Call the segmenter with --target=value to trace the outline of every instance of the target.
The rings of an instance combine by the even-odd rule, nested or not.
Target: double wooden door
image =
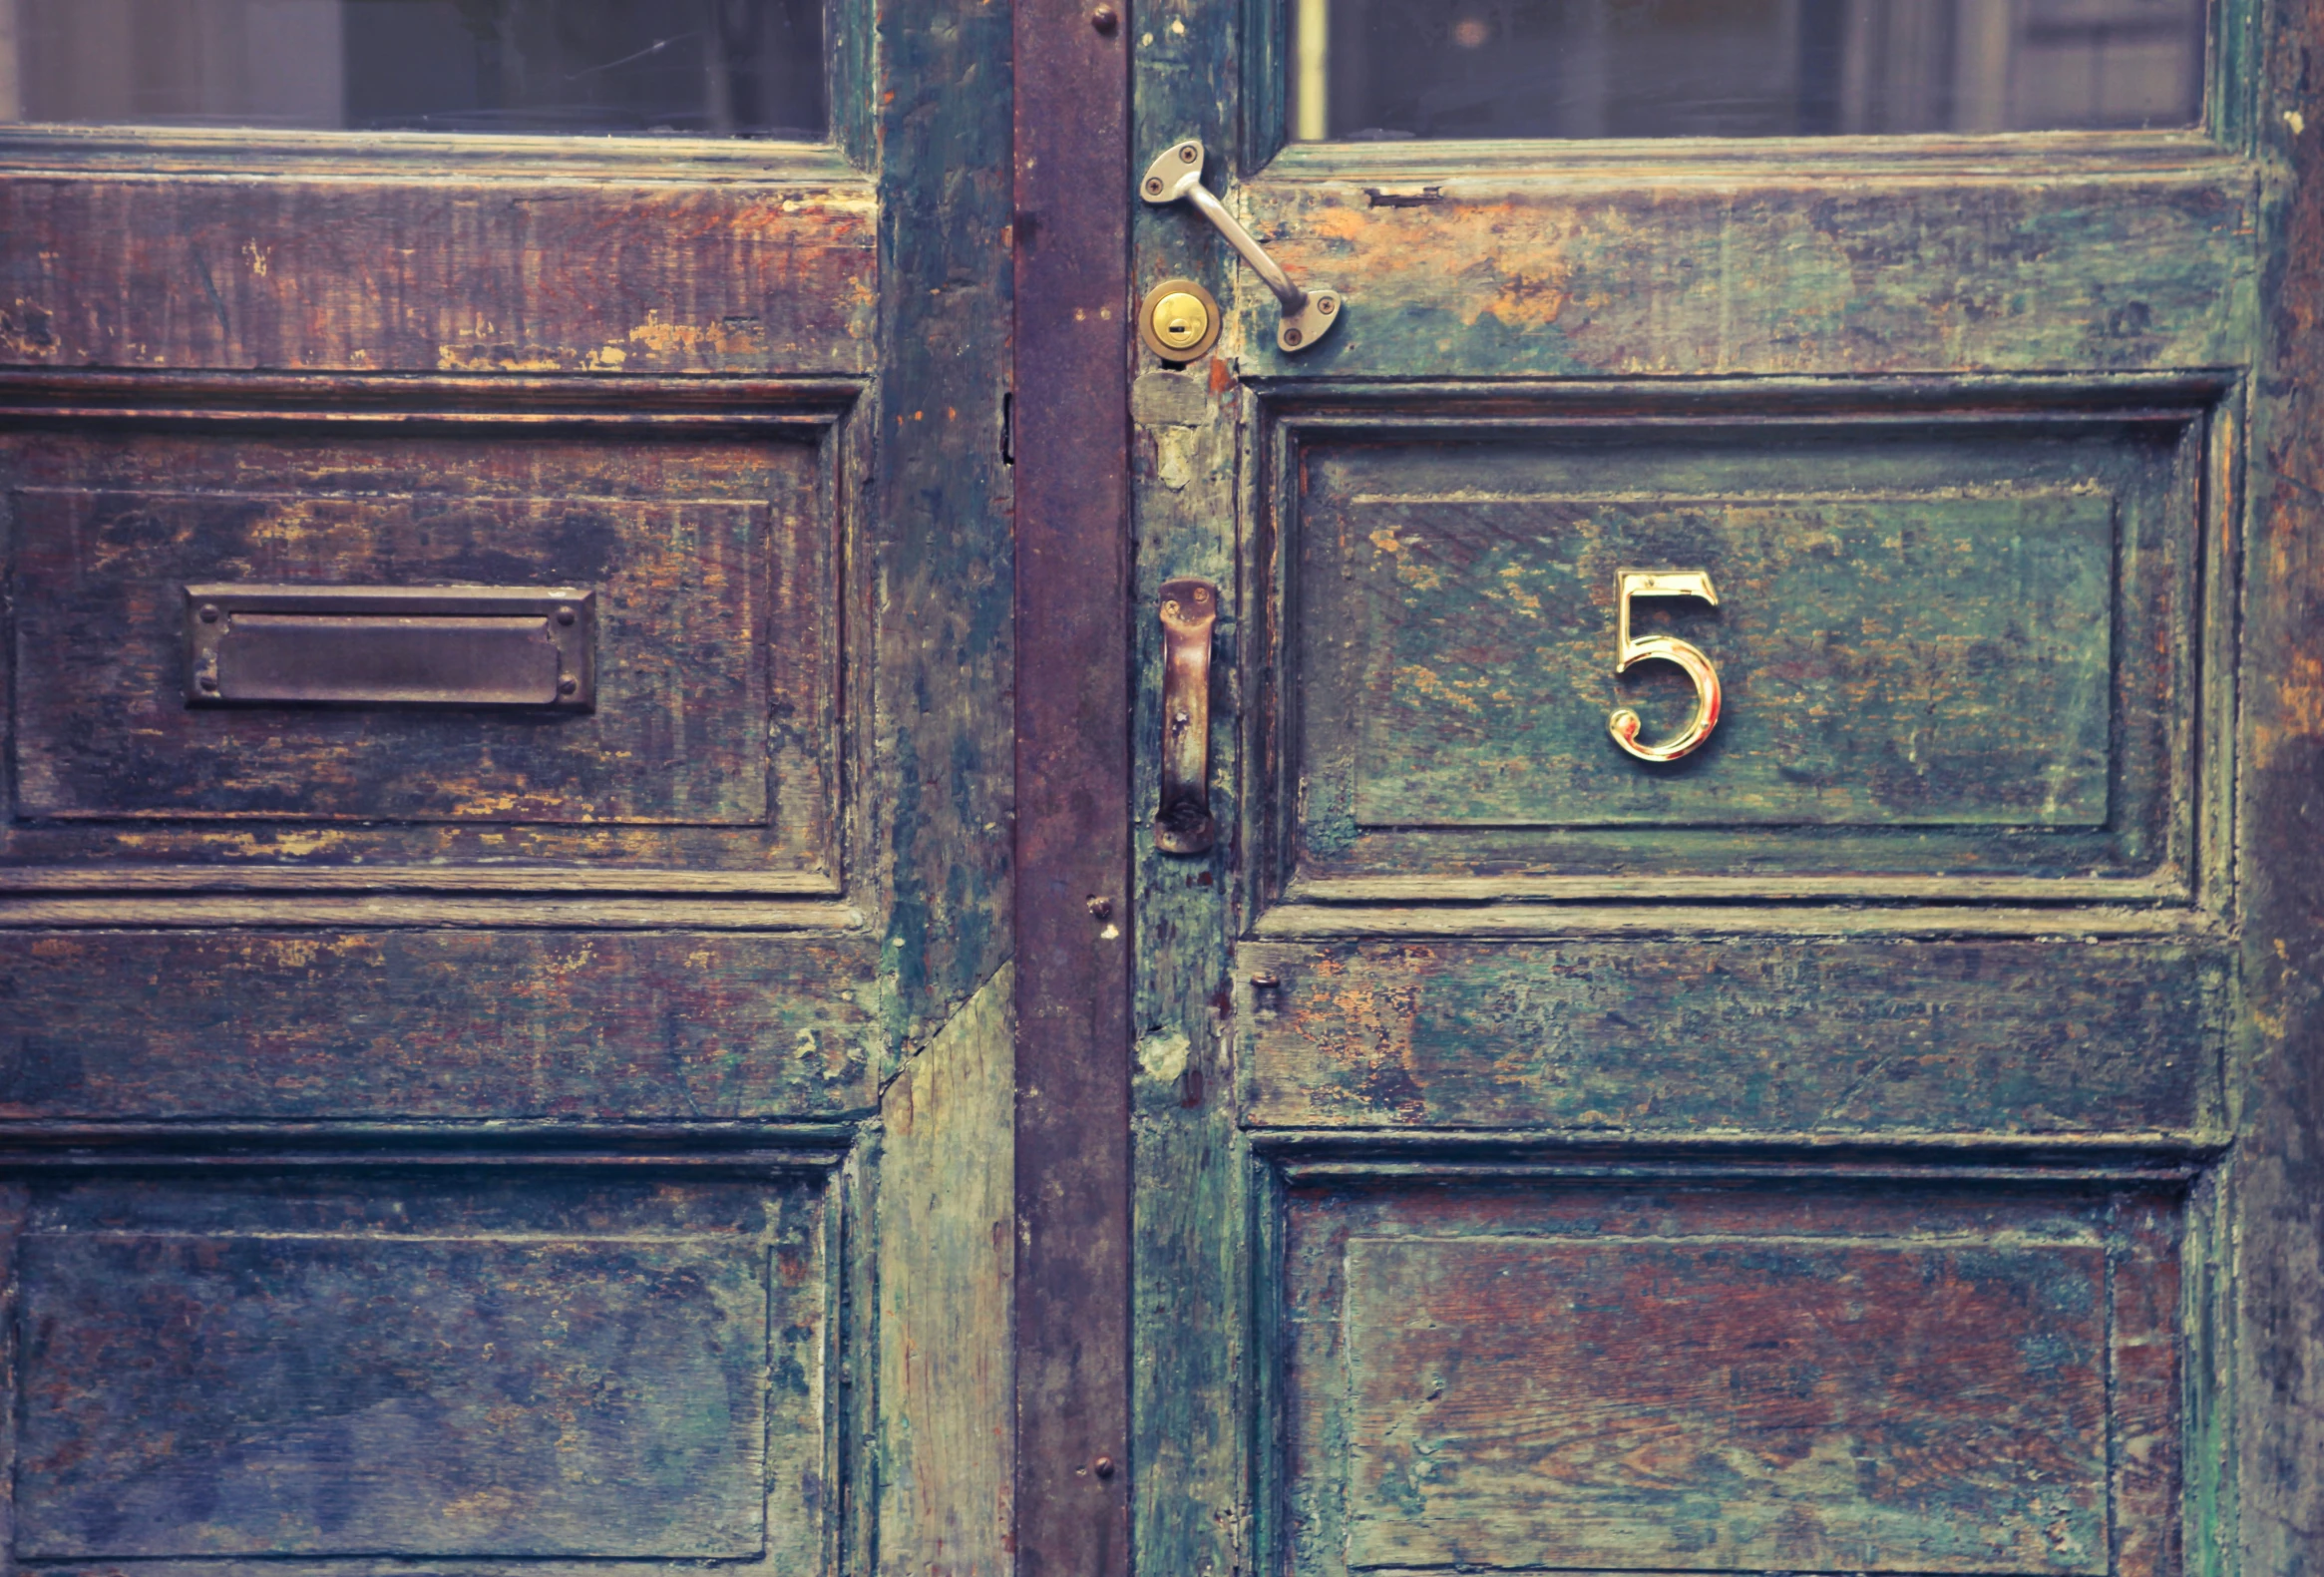
[[[9,620],[0,876],[0,1223],[6,1226],[6,1561],[57,1573],[869,1571],[1343,1576],[1440,1571],[2298,1575],[2324,1559],[2324,1213],[2312,813],[2324,752],[2319,646],[2315,17],[2297,3],[1594,5],[882,4],[826,11],[820,141],[522,135],[25,127],[0,139],[0,546]],[[674,23],[523,75],[553,9],[507,0],[436,19],[475,31],[478,124],[680,48]],[[2152,130],[2093,129],[2064,72],[2106,11],[2195,18]],[[18,0],[15,114],[66,103],[66,9]],[[1167,172],[1178,158],[1329,321],[1287,311]],[[1727,96],[1665,92],[1625,38],[1692,27]],[[795,134],[736,66],[674,131]],[[1940,9],[1958,68],[1936,98],[1906,87]],[[388,8],[364,0],[332,25],[350,85]],[[768,51],[747,6],[704,6],[700,36]]]

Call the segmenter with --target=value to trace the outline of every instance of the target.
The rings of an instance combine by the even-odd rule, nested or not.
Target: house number
[[[1697,694],[1696,711],[1685,731],[1663,745],[1645,745],[1638,740],[1643,721],[1637,711],[1625,706],[1611,712],[1609,729],[1618,746],[1638,759],[1659,763],[1674,762],[1699,748],[1712,734],[1721,714],[1722,694],[1717,668],[1699,648],[1685,640],[1659,635],[1632,639],[1631,616],[1634,597],[1689,597],[1717,606],[1720,600],[1707,572],[1698,570],[1618,571],[1618,651],[1615,671],[1619,675],[1641,661],[1658,658],[1675,663],[1692,678]]]

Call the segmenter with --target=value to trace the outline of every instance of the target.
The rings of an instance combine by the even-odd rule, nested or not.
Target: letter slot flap
[[[472,587],[402,588],[194,585],[184,588],[187,646],[186,699],[190,706],[332,705],[589,710],[594,702],[593,625],[594,593],[587,590]]]

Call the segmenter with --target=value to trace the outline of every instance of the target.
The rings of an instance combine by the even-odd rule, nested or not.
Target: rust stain
[[[1471,329],[1488,316],[1513,329],[1541,329],[1557,323],[1571,305],[1576,267],[1569,248],[1569,229],[1537,204],[1506,200],[1462,205],[1456,223],[1446,225],[1433,210],[1330,205],[1301,212],[1284,225],[1285,247],[1302,265],[1346,281],[1344,288],[1361,292],[1379,303],[1402,302],[1441,309]],[[1593,209],[1587,218],[1594,245],[1625,247],[1628,223],[1621,213]]]
[[[2285,746],[2305,745],[2324,735],[2324,655],[2309,651],[2290,652],[2287,662],[2275,679],[2276,717],[2256,723],[2253,735],[2254,764],[2263,770],[2271,766]]]

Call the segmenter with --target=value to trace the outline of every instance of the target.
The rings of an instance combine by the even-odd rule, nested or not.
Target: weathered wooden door
[[[1215,1577],[1460,1571],[2133,1574],[2320,1569],[2316,840],[2318,713],[2314,9],[2264,4],[1439,4],[1175,0],[1133,14],[1133,298],[1177,278],[1132,379],[1139,756],[1132,1364],[1134,1569]],[[1230,249],[1178,181],[1196,168],[1308,302],[1296,315]],[[1211,676],[1165,687],[1167,623],[1208,624],[1201,582],[1217,590],[1216,627],[1181,636]],[[1197,285],[1224,304],[1210,351]]]
[[[9,632],[0,893],[0,1226],[6,1230],[7,1570],[583,1572],[994,1569],[1007,1532],[1008,1148],[1006,256],[1007,20],[999,8],[759,3],[8,0],[1,17],[0,253],[0,538]]]

